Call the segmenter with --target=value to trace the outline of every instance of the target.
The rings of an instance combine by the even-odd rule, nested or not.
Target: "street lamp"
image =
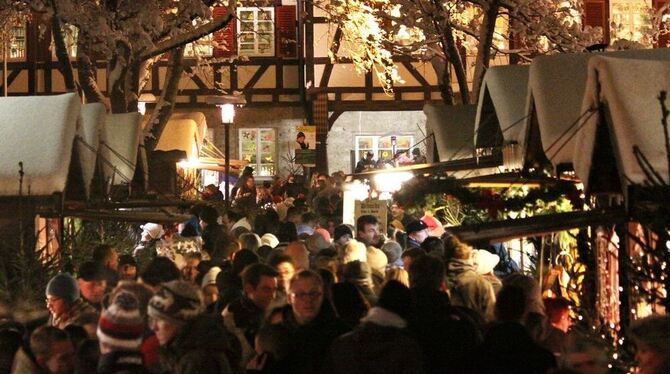
[[[143,115],[146,113],[146,103],[152,103],[156,102],[156,96],[151,93],[142,93],[138,99],[138,112]]]
[[[206,103],[210,105],[215,105],[220,108],[221,122],[224,128],[224,139],[225,147],[224,152],[225,162],[224,167],[226,179],[225,179],[224,183],[225,188],[224,195],[226,207],[230,207],[230,190],[229,186],[230,170],[230,126],[232,126],[234,122],[235,111],[236,107],[243,107],[246,103],[245,98],[241,96],[229,95],[223,95],[219,96],[208,96],[206,99]]]

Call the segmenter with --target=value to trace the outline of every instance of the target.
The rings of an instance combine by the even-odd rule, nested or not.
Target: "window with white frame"
[[[356,153],[356,164],[360,159],[364,158],[367,152],[372,152],[375,160],[381,159],[387,161],[393,160],[393,149],[392,138],[396,137],[396,152],[405,151],[412,147],[414,144],[414,136],[410,135],[387,135],[383,136],[373,135],[361,135],[356,137],[355,141]]]
[[[239,130],[239,149],[240,159],[248,162],[248,165],[254,168],[256,176],[263,177],[270,177],[277,174],[277,168],[276,129],[272,128],[244,128]]]
[[[21,25],[12,27],[11,32],[11,38],[9,42],[9,48],[8,53],[9,59],[16,60],[25,60],[26,56],[26,29],[25,25]]]
[[[612,41],[623,39],[642,43],[644,45],[650,46],[651,44],[649,37],[652,27],[649,14],[649,10],[652,6],[651,0],[611,0],[609,4],[610,6],[610,33]]]
[[[274,17],[274,8],[270,7],[238,7],[237,13],[238,54],[241,56],[274,56],[275,52]]]

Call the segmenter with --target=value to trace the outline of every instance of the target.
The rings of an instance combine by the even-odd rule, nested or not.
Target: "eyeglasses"
[[[304,293],[306,292],[292,293],[292,294],[295,298],[299,300],[312,299],[317,299],[323,295],[323,293],[322,292],[314,291],[315,292],[310,292]]]

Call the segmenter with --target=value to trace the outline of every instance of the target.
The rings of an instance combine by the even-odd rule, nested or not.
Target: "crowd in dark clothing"
[[[360,216],[353,227],[342,223],[342,175],[316,175],[308,188],[298,175],[264,187],[259,194],[250,173],[236,188],[232,210],[219,211],[216,204],[193,207],[193,218],[179,225],[176,233],[169,225],[143,224],[142,240],[134,250],[101,245],[92,250],[91,260],[80,265],[75,275],[64,273],[54,276],[45,288],[46,304],[50,316],[47,323],[34,329],[12,321],[0,324],[0,372],[23,373],[345,373],[606,373],[607,361],[597,343],[570,332],[570,304],[564,299],[543,299],[537,280],[520,273],[503,248],[478,251],[449,233],[427,213],[424,217],[411,217],[395,204],[389,213],[389,228],[380,228],[376,216]],[[668,318],[650,321],[658,328],[637,327],[635,340],[658,360],[639,358],[643,373],[663,373],[669,364],[665,342],[670,336]],[[204,198],[220,200],[218,192]]]

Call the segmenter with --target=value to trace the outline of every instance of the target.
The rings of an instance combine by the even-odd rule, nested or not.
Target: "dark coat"
[[[288,353],[285,359],[280,363],[288,372],[296,374],[314,374],[320,372],[324,361],[334,340],[341,335],[349,331],[347,325],[336,316],[334,310],[325,300],[318,316],[312,321],[305,325],[298,325],[293,315],[290,304],[282,309],[282,324],[288,328],[291,332],[290,345],[287,347]]]
[[[425,369],[426,373],[469,373],[463,367],[466,358],[470,356],[481,340],[481,333],[478,329],[476,323],[458,310],[450,305],[449,298],[446,293],[429,289],[411,288],[413,307],[416,312],[410,320],[409,328],[417,340],[424,355]]]
[[[544,374],[556,366],[556,360],[552,353],[535,343],[524,326],[518,323],[508,322],[495,325],[489,329],[481,346],[474,352],[469,361],[471,366],[469,372],[475,374],[503,373],[526,374]]]
[[[239,362],[239,349],[236,338],[225,330],[220,316],[203,315],[197,317],[182,327],[176,337],[165,347],[161,348],[161,361],[173,374],[219,373],[226,374],[233,373],[230,362]]]
[[[143,365],[143,359],[142,354],[138,351],[114,351],[100,356],[97,371],[98,374],[147,374],[150,372]]]
[[[325,372],[335,374],[388,374],[400,373],[413,374],[423,372],[422,355],[418,344],[408,333],[405,329],[383,326],[370,322],[364,322],[352,332],[344,335],[335,340],[330,351],[328,362],[325,366]]]

